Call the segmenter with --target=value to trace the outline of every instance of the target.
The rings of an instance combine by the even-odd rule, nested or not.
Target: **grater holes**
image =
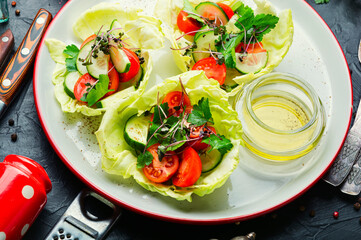
[[[66,237],[70,239],[72,237],[70,233],[68,233],[67,232]]]
[[[64,233],[64,230],[65,229],[61,228],[58,230],[60,234]]]
[[[58,240],[59,239],[57,235],[54,235],[53,238],[53,240]]]
[[[60,234],[60,239],[65,239],[65,235],[63,233],[61,236]]]

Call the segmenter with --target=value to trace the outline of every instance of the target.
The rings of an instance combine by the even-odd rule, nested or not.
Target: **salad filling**
[[[283,11],[278,15],[267,1],[255,0],[256,8],[252,9],[239,0],[227,1],[206,1],[202,2],[189,0],[178,0],[174,1],[164,0],[158,0],[156,15],[169,24],[170,28],[165,28],[166,36],[171,40],[173,53],[178,66],[182,71],[195,70],[204,70],[207,77],[218,81],[222,89],[232,96],[240,90],[243,84],[271,71],[280,63],[287,52],[293,40],[293,29],[292,18],[290,10]],[[172,10],[165,13],[167,7]]]
[[[79,48],[74,44],[67,45],[57,39],[46,39],[46,44],[52,58],[57,64],[53,74],[53,83],[55,87],[55,95],[64,112],[79,112],[88,116],[100,115],[110,106],[117,102],[126,100],[130,98],[135,98],[143,92],[147,84],[152,67],[152,63],[147,49],[157,49],[163,46],[162,33],[160,29],[160,21],[154,18],[140,15],[138,10],[130,9],[126,11],[118,3],[101,3],[83,13],[75,23],[73,29],[76,36],[83,40]],[[94,22],[95,16],[103,20]],[[153,46],[149,45],[152,40]]]
[[[130,117],[125,126],[124,137],[129,146],[133,147],[137,155],[137,167],[142,169],[146,177],[151,181],[158,183],[172,184],[178,187],[189,187],[196,183],[202,173],[208,172],[214,169],[220,163],[222,158],[233,146],[230,140],[223,136],[216,133],[216,129],[212,126],[214,123],[209,104],[209,99],[201,98],[196,105],[191,105],[191,102],[183,87],[181,91],[174,91],[167,94],[162,101],[157,103],[151,110],[145,112],[139,116],[135,115]],[[171,179],[173,183],[165,183]],[[180,85],[182,86],[181,78]]]
[[[180,200],[192,200],[192,194],[203,196],[212,192],[223,185],[238,164],[242,130],[237,113],[233,110],[218,83],[207,78],[203,71],[191,71],[168,79],[150,89],[137,99],[131,102],[121,102],[108,109],[96,134],[102,154],[102,169],[108,173],[122,176],[126,178],[132,177],[142,186],[148,190]]]

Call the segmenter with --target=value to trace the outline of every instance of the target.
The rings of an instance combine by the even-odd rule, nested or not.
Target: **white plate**
[[[300,160],[291,165],[277,167],[257,161],[242,149],[242,161],[225,185],[213,193],[202,198],[195,196],[192,203],[182,202],[147,191],[131,180],[124,180],[120,177],[107,175],[100,168],[100,153],[93,133],[100,120],[99,116],[91,119],[75,115],[64,114],[54,96],[51,77],[55,64],[51,59],[44,42],[40,46],[36,62],[34,77],[34,93],[39,117],[46,135],[59,156],[76,175],[92,188],[123,206],[143,214],[166,220],[194,223],[223,223],[247,219],[273,210],[291,201],[302,194],[321,178],[331,164],[338,152],[344,140],[350,121],[352,110],[352,89],[347,62],[339,45],[333,34],[321,18],[305,1],[299,0],[286,1],[282,0],[273,0],[272,3],[279,9],[291,8],[293,13],[295,32],[294,42],[288,54],[282,63],[276,70],[296,74],[304,78],[315,88],[324,104],[327,112],[327,125],[324,136],[318,148],[310,154],[306,160]],[[63,7],[48,28],[45,38],[56,38],[69,43],[77,42],[72,32],[72,24],[81,13],[99,2],[99,0],[71,0]],[[149,84],[153,85],[168,76],[175,75],[179,72],[167,47],[154,54],[155,67]],[[122,0],[124,6],[139,6],[152,13],[154,1],[134,0]]]

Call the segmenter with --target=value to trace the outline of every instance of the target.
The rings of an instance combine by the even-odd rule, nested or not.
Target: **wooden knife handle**
[[[34,60],[38,47],[40,41],[44,33],[52,18],[51,14],[45,9],[40,9],[33,21],[28,31],[19,47],[14,55],[6,67],[4,71],[0,77],[0,100],[7,105],[11,102],[25,78],[27,70],[29,69]]]
[[[14,37],[10,29],[7,29],[0,37],[0,71],[6,65],[6,61],[7,61],[10,54],[14,45]]]

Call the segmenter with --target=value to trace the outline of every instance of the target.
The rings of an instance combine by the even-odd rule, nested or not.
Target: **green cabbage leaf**
[[[100,127],[96,133],[102,155],[102,168],[108,173],[122,176],[125,178],[133,177],[138,183],[146,189],[167,196],[180,200],[192,200],[191,196],[193,193],[200,196],[211,193],[217,188],[221,187],[226,181],[239,162],[239,153],[242,142],[241,138],[242,130],[237,114],[232,108],[228,102],[228,98],[220,88],[217,81],[207,79],[203,71],[191,71],[170,78],[146,91],[143,95],[133,101],[122,102],[117,106],[113,105],[104,115]],[[190,98],[192,105],[196,104],[203,97],[209,99],[211,112],[213,116],[214,126],[218,134],[223,135],[232,142],[233,148],[223,156],[221,163],[213,170],[208,173],[203,173],[199,179],[193,186],[185,188],[177,187],[173,185],[159,184],[152,182],[145,177],[142,170],[137,168],[137,157],[135,154],[134,149],[127,144],[124,139],[124,126],[128,119],[135,114],[140,115],[157,104],[157,95],[161,99],[168,93],[174,91],[181,91],[180,78]]]

